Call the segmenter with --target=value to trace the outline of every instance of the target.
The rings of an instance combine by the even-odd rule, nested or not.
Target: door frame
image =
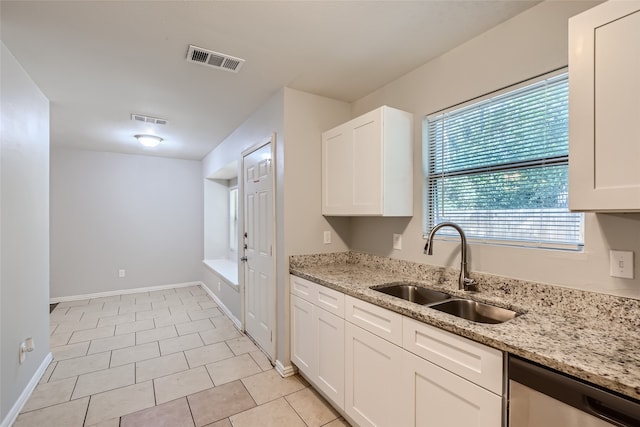
[[[276,206],[277,197],[276,186],[276,152],[275,148],[276,138],[276,134],[274,131],[270,136],[242,151],[240,164],[241,177],[238,181],[239,195],[242,201],[240,205],[241,207],[242,227],[239,227],[240,232],[239,239],[239,248],[243,249],[238,251],[238,258],[245,256],[244,244],[245,222],[245,190],[244,186],[245,174],[245,157],[254,152],[270,144],[271,158],[272,214],[272,264],[273,278],[270,291],[274,297],[272,306],[270,308],[270,319],[273,336],[271,343],[271,348],[262,350],[269,352],[268,356],[271,362],[275,363],[278,338],[277,327],[277,234],[277,229]],[[245,276],[245,266],[244,261],[240,261],[240,276],[242,279],[240,289],[241,305],[241,317],[242,329],[246,334],[246,307]]]

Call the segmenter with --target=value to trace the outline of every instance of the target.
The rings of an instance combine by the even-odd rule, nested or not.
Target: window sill
[[[225,259],[209,259],[207,260],[203,260],[204,264],[215,273],[219,275],[227,282],[235,288],[239,287],[238,274],[238,266],[237,262],[231,260]]]

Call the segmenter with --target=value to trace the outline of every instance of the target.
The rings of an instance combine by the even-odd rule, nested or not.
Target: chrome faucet
[[[467,276],[467,245],[465,233],[459,225],[451,222],[443,222],[436,225],[430,230],[424,250],[424,254],[428,255],[432,255],[433,239],[438,230],[444,227],[452,227],[460,234],[461,242],[461,265],[459,279],[459,290],[470,291],[475,290],[475,281]]]

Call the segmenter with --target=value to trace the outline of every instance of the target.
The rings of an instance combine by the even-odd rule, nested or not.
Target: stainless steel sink
[[[502,323],[515,318],[518,314],[517,312],[499,307],[470,300],[458,299],[453,299],[438,304],[432,305],[431,308],[443,312],[447,313],[469,320],[480,323],[495,324]]]
[[[423,305],[432,304],[449,299],[451,295],[437,291],[429,289],[409,283],[403,282],[394,282],[392,283],[371,287],[371,289],[408,301]]]

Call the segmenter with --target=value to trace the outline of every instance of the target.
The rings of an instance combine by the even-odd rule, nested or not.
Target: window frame
[[[229,205],[229,251],[233,254],[237,254],[238,250],[238,227],[239,217],[238,219],[239,211],[239,192],[237,184],[236,186],[229,187],[228,197]]]
[[[432,191],[430,180],[430,162],[429,158],[430,146],[428,129],[429,125],[428,120],[434,117],[443,115],[453,111],[458,111],[486,101],[490,99],[495,99],[549,79],[555,78],[568,73],[568,66],[560,68],[516,83],[424,116],[423,123],[422,159],[423,163],[423,202],[422,206],[423,238],[426,239],[430,230],[436,223],[431,224],[431,218],[430,199]],[[557,249],[573,251],[580,251],[584,249],[585,222],[583,213],[573,213],[581,216],[580,221],[579,242],[566,243],[562,242],[550,242],[539,240],[532,241],[520,240],[512,236],[508,238],[485,238],[474,236],[467,236],[467,240],[471,243],[501,246],[541,249]],[[567,155],[535,158],[537,160],[520,162],[514,161],[505,170],[523,170],[529,165],[538,166],[568,165],[569,159],[567,146]],[[436,239],[458,241],[457,235],[445,227],[436,233]],[[484,166],[468,168],[470,172],[477,171],[487,172],[491,167]],[[493,168],[496,172],[501,166]],[[465,176],[473,176],[471,172]],[[571,213],[567,206],[567,213]]]

